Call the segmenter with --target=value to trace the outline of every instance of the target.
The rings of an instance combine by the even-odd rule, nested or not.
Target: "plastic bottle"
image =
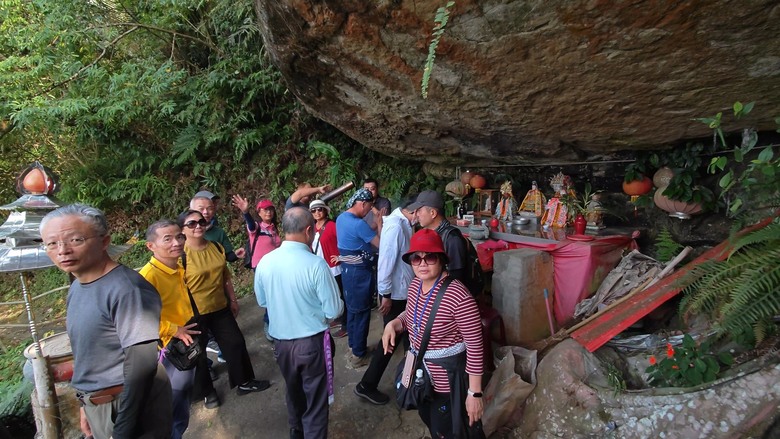
[[[422,386],[424,383],[423,377],[423,373],[422,369],[417,369],[416,372],[415,381],[415,385]]]

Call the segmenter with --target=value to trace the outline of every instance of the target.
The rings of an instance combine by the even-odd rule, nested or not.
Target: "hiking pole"
[[[548,289],[546,287],[544,290],[544,296],[547,314],[548,321],[551,334],[551,336],[555,334],[554,326],[551,308],[550,304],[549,297]]]

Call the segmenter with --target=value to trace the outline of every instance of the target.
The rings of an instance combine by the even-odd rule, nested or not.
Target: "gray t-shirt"
[[[104,276],[90,283],[82,284],[77,280],[72,283],[67,299],[67,314],[66,325],[74,357],[74,370],[71,382],[73,387],[82,391],[94,391],[124,383],[123,366],[125,357],[123,349],[139,343],[159,338],[161,299],[155,288],[135,271],[121,264]]]

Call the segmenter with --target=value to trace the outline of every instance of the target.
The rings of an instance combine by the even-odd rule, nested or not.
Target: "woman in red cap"
[[[249,203],[247,199],[237,195],[233,195],[232,200],[232,204],[241,210],[245,221],[248,233],[248,246],[245,257],[251,266],[252,271],[256,268],[259,262],[264,256],[280,246],[281,240],[277,231],[277,217],[275,208],[273,204],[270,200],[266,199],[261,200],[257,203],[256,208],[260,220],[259,227],[252,216],[249,212]],[[269,319],[267,309],[263,317],[264,323],[264,332],[268,341],[272,343],[273,339],[268,334]]]
[[[249,212],[249,203],[247,199],[237,195],[233,195],[232,200],[232,204],[241,210],[245,220],[249,238],[249,247],[246,254],[251,262],[251,268],[254,270],[261,258],[274,249],[279,247],[281,240],[277,231],[277,217],[275,208],[272,202],[268,199],[264,199],[258,202],[256,206],[257,212],[260,219],[259,228],[257,223]]]
[[[453,438],[484,437],[480,422],[483,412],[482,387],[483,359],[483,341],[479,314],[476,302],[467,288],[459,280],[452,280],[443,292],[438,291],[449,275],[444,267],[448,261],[441,238],[434,230],[422,229],[411,237],[409,251],[401,258],[412,266],[415,276],[408,289],[408,300],[406,310],[386,325],[382,339],[386,354],[393,351],[398,333],[408,330],[413,354],[417,355],[430,314],[437,295],[444,294],[435,313],[427,349],[422,362],[427,376],[434,386],[432,398],[422,402],[418,408],[420,417],[428,427],[433,438]]]

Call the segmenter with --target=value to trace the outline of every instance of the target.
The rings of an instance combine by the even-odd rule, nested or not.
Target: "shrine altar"
[[[501,232],[495,229],[491,231],[490,239],[475,245],[484,271],[493,271],[493,253],[500,251],[523,248],[535,249],[547,252],[552,256],[555,288],[553,305],[554,317],[559,328],[572,320],[576,304],[594,293],[612,269],[616,267],[621,259],[625,249],[633,249],[637,247],[634,239],[639,236],[637,231],[630,235],[593,236],[587,240],[578,240],[568,239],[564,233],[560,240],[533,238]]]

